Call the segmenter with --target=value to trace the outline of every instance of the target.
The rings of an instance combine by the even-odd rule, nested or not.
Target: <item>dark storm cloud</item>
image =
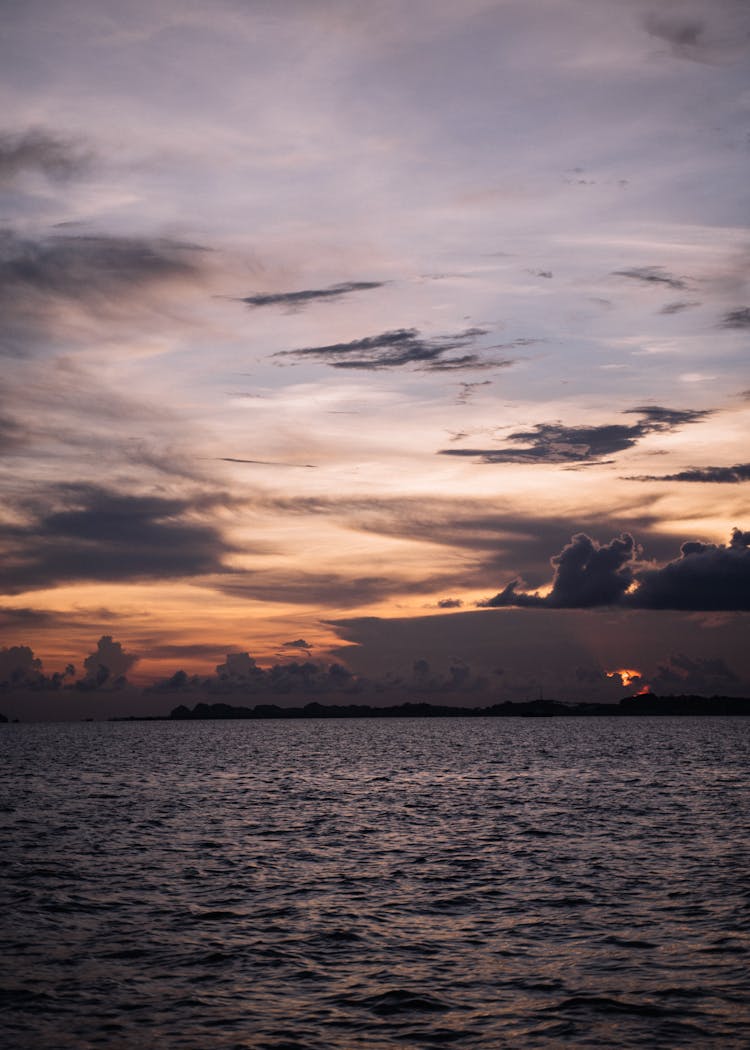
[[[618,276],[632,279],[653,286],[664,286],[676,290],[683,290],[687,288],[687,284],[684,278],[677,277],[664,271],[664,267],[656,266],[648,266],[646,267],[636,267],[613,272],[613,276]]]
[[[750,328],[750,307],[742,307],[726,312],[720,323],[722,328],[731,329],[738,329],[742,330]]]
[[[210,508],[210,499],[126,495],[95,485],[72,484],[58,486],[17,508],[25,522],[0,526],[0,550],[3,556],[0,571],[0,592],[15,593],[76,581],[118,581],[183,577],[223,571],[222,558],[230,549],[215,525],[194,518]]]
[[[26,171],[37,171],[54,181],[64,181],[83,174],[91,164],[91,155],[74,142],[41,129],[31,129],[17,133],[0,132],[0,184],[11,182],[20,174]]]
[[[711,466],[703,468],[692,468],[672,474],[660,475],[639,475],[627,477],[623,480],[644,481],[678,481],[696,483],[713,483],[736,484],[741,482],[750,481],[750,463],[746,464],[739,464],[729,467]]]
[[[6,353],[21,354],[43,334],[59,335],[54,307],[67,303],[76,303],[90,310],[104,307],[122,310],[134,297],[150,287],[182,279],[196,278],[201,271],[197,255],[204,250],[196,246],[166,239],[132,238],[97,235],[59,235],[37,240],[18,237],[12,230],[0,231],[0,306],[4,312],[5,332],[0,346]]]
[[[486,607],[500,607],[513,606],[567,608],[588,608],[619,603],[632,582],[633,576],[631,565],[635,548],[633,537],[626,533],[602,547],[585,534],[580,533],[572,537],[571,542],[550,560],[555,569],[552,590],[546,597],[517,592],[518,579],[509,583],[504,590],[482,604]]]
[[[293,308],[301,308],[315,301],[331,301],[354,292],[377,289],[383,287],[385,282],[370,282],[344,282],[322,289],[311,289],[289,292],[257,294],[241,298],[239,301],[253,308],[278,305]]]
[[[658,312],[663,315],[673,315],[688,309],[697,307],[701,305],[699,301],[678,301],[664,305]]]
[[[632,448],[644,437],[650,434],[674,430],[685,424],[698,422],[711,414],[709,410],[676,410],[658,406],[639,406],[624,413],[642,416],[636,424],[611,424],[595,426],[565,426],[561,424],[537,424],[531,430],[514,432],[507,437],[510,442],[526,443],[525,447],[481,449],[441,449],[438,454],[473,458],[487,464],[512,463],[582,464],[586,465],[598,463],[606,456]]]
[[[474,352],[451,358],[444,356],[471,345],[480,337],[487,334],[487,329],[470,328],[451,336],[422,337],[416,328],[386,331],[378,335],[344,343],[282,351],[272,355],[277,358],[287,358],[299,362],[307,360],[319,361],[336,368],[347,369],[376,370],[413,365],[421,370],[436,371],[454,371],[506,366],[512,362],[484,359]]]
[[[633,538],[627,533],[603,546],[584,534],[576,534],[560,554],[551,559],[554,571],[552,591],[545,596],[518,590],[519,579],[513,580],[499,593],[482,604],[486,607],[588,608],[602,606],[620,606],[629,608],[704,611],[750,611],[750,533],[735,529],[728,545],[707,544],[700,541],[689,541],[682,544],[679,557],[658,568],[644,568],[636,561],[637,551]]]
[[[658,569],[648,569],[638,573],[638,587],[632,597],[632,604],[639,608],[685,610],[750,610],[750,533],[735,529],[728,545],[705,544],[699,541],[690,541],[682,544],[679,558]]]

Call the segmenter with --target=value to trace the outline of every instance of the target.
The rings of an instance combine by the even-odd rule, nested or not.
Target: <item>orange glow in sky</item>
[[[622,668],[605,672],[608,678],[619,677],[623,686],[628,687],[635,681],[641,679],[641,671],[630,668]]]

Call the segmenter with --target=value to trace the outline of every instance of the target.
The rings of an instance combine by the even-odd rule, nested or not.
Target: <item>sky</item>
[[[750,10],[744,0],[306,0],[130,0],[4,0],[1,19],[0,268],[2,383],[0,390],[0,682],[34,685],[61,709],[76,691],[144,688],[148,710],[172,706],[175,694],[210,688],[324,694],[358,687],[386,699],[413,689],[461,703],[531,697],[614,700],[635,689],[737,695],[750,692],[747,612],[750,608],[749,277]]]

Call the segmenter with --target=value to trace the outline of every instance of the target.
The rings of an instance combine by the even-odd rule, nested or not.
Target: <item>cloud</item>
[[[676,290],[683,290],[687,288],[687,284],[684,278],[677,277],[664,271],[664,267],[656,266],[649,266],[645,267],[636,267],[618,271],[613,271],[613,276],[619,276],[631,279],[653,286],[664,286]]]
[[[682,543],[680,557],[660,568],[641,571],[638,575],[638,587],[631,598],[631,604],[639,608],[659,609],[722,610],[728,611],[750,610],[750,533],[735,529],[728,545],[705,544],[697,540]]]
[[[341,607],[349,608],[372,603],[389,596],[407,593],[425,593],[456,584],[455,576],[434,576],[423,579],[407,579],[399,574],[363,575],[306,572],[290,574],[285,572],[257,569],[250,573],[225,572],[212,583],[215,588],[229,595],[250,600],[280,602],[336,608]]]
[[[0,346],[0,353],[22,354],[42,336],[52,331],[58,341],[64,329],[59,313],[61,306],[75,304],[91,312],[117,313],[132,308],[133,299],[149,288],[180,280],[196,279],[201,271],[199,246],[161,238],[107,236],[103,235],[59,235],[36,240],[18,237],[12,230],[0,231],[0,304],[5,316],[5,330]]]
[[[730,3],[707,4],[706,8],[711,14],[710,21],[690,12],[664,9],[646,14],[644,21],[644,27],[649,35],[667,44],[672,57],[705,64],[714,64],[739,60],[746,52],[748,35],[745,3]]]
[[[5,453],[9,452],[23,444],[27,435],[24,427],[11,417],[7,415],[0,415],[0,452]]]
[[[648,683],[650,690],[658,695],[683,694],[711,694],[726,690],[727,685],[734,685],[740,681],[739,677],[722,657],[690,657],[681,652],[670,656],[666,662],[658,664],[656,673],[649,676]]]
[[[453,609],[462,607],[463,603],[462,600],[453,598],[447,598],[441,599],[437,602],[437,607],[443,609]]]
[[[308,642],[301,638],[281,643],[281,649],[286,650],[302,650],[309,651],[312,647]]]
[[[92,156],[72,140],[64,138],[42,129],[29,129],[22,132],[0,132],[0,185],[11,183],[23,172],[36,171],[53,181],[66,181],[85,173],[91,164]]]
[[[36,241],[18,238],[12,231],[5,230],[0,237],[0,287],[1,291],[29,289],[45,294],[77,299],[83,299],[112,294],[121,289],[167,279],[193,275],[198,269],[194,256],[196,252],[206,250],[194,245],[162,238],[133,238],[99,235],[59,235]]]
[[[307,463],[296,463],[280,461],[273,461],[241,458],[235,457],[220,457],[220,461],[240,464],[279,467],[315,469],[316,465]]]
[[[750,307],[740,307],[725,313],[720,323],[721,327],[728,329],[737,329],[742,330],[750,328]]]
[[[246,651],[227,654],[225,662],[217,666],[215,675],[190,677],[182,670],[153,685],[153,692],[186,692],[260,699],[300,694],[317,697],[335,695],[354,696],[383,703],[388,694],[402,698],[415,694],[448,693],[470,694],[485,689],[488,683],[484,676],[475,674],[469,664],[459,657],[450,657],[445,670],[433,670],[428,662],[421,658],[411,661],[411,670],[404,672],[381,666],[378,674],[372,678],[354,673],[342,663],[323,664],[309,659],[275,664],[267,668],[261,667]]]
[[[444,355],[471,345],[480,337],[488,333],[483,328],[470,328],[451,336],[423,338],[415,328],[386,331],[378,335],[343,343],[276,352],[274,358],[288,358],[298,362],[308,360],[320,361],[336,368],[345,369],[378,370],[411,365],[418,366],[420,370],[435,371],[473,370],[508,366],[511,361],[486,359],[473,352],[452,358]]]
[[[694,58],[701,49],[705,41],[706,25],[698,19],[667,13],[649,13],[645,19],[645,28],[650,35],[669,43],[673,53],[681,57]]]
[[[78,688],[86,689],[100,688],[106,684],[115,685],[121,685],[126,673],[138,661],[138,656],[132,653],[125,652],[121,643],[113,640],[112,636],[104,635],[99,639],[96,649],[84,660],[85,678],[77,683]]]
[[[327,665],[309,660],[274,665],[264,669],[246,652],[232,652],[227,655],[224,663],[217,665],[215,675],[190,677],[183,671],[178,671],[169,678],[156,683],[153,687],[154,692],[194,692],[213,695],[240,695],[244,697],[282,696],[297,694],[324,696],[333,693],[357,693],[367,684],[364,680],[356,678],[346,667],[339,663]]]
[[[462,405],[467,404],[479,388],[492,385],[492,380],[483,380],[472,382],[461,382],[459,385],[459,392],[455,403]],[[460,436],[453,436],[451,440],[457,440],[468,435],[460,431]],[[512,363],[509,360],[508,364]]]
[[[701,305],[699,301],[678,301],[670,303],[664,305],[658,312],[663,315],[673,315],[688,309],[697,307]]]
[[[13,646],[0,649],[0,686],[17,686],[25,684],[38,678],[42,668],[42,662],[34,656],[33,650],[27,646]]]
[[[252,308],[280,305],[294,309],[298,309],[317,301],[328,302],[358,291],[372,290],[383,287],[385,282],[369,282],[346,282],[333,285],[323,289],[310,289],[292,292],[268,293],[261,293],[241,298],[239,301]]]
[[[471,552],[474,569],[468,576],[464,568],[434,587],[436,592],[448,595],[470,586],[482,587],[509,563],[516,567],[516,573],[538,586],[548,578],[550,552],[561,548],[573,532],[586,532],[591,535],[610,533],[626,524],[630,531],[637,530],[654,557],[666,560],[673,554],[673,539],[657,531],[662,519],[652,500],[646,509],[639,494],[634,502],[624,501],[609,506],[606,511],[591,508],[582,518],[583,510],[574,518],[552,510],[536,515],[504,507],[488,510],[486,502],[479,498],[327,497],[271,497],[264,504],[270,511],[288,515],[332,517],[349,529],[448,547],[462,553]],[[329,590],[323,578],[320,588]],[[342,593],[347,589],[341,579]]]
[[[0,628],[12,628],[20,626],[31,626],[35,627],[64,622],[60,618],[60,614],[48,611],[25,607],[0,606]],[[68,624],[70,620],[68,616],[67,620]]]
[[[551,591],[545,596],[518,590],[519,579],[513,580],[498,594],[482,603],[482,607],[589,608],[603,606],[621,606],[625,608],[706,611],[733,611],[750,610],[750,533],[735,529],[728,545],[707,544],[699,541],[689,541],[681,544],[680,557],[657,568],[642,567],[636,560],[638,551],[631,535],[625,534],[602,547],[583,532],[575,535],[562,552],[550,560],[555,569]]]
[[[673,430],[690,423],[698,422],[713,414],[712,410],[671,409],[662,406],[643,405],[624,410],[624,414],[642,415],[644,421],[640,426],[644,433]]]
[[[591,464],[601,462],[604,457],[634,447],[638,441],[649,434],[672,431],[685,424],[698,422],[712,413],[708,410],[676,410],[658,406],[639,406],[624,413],[641,415],[640,421],[632,425],[612,424],[593,426],[567,426],[557,423],[536,424],[531,430],[514,432],[508,436],[508,441],[528,444],[520,448],[468,449],[456,448],[439,450],[439,454],[473,458],[488,464],[508,463]]]
[[[602,547],[584,533],[573,535],[570,543],[550,561],[555,568],[552,589],[545,598],[535,594],[520,593],[516,590],[519,580],[513,580],[502,591],[481,605],[485,607],[494,608],[512,606],[527,607],[588,608],[619,603],[634,579],[631,564],[635,551],[634,539],[627,533]]]
[[[259,670],[255,661],[247,652],[235,652],[227,654],[225,663],[221,664],[216,667],[216,673],[220,676],[245,678]]]
[[[16,593],[78,580],[119,581],[172,578],[222,572],[222,557],[231,549],[215,526],[195,519],[211,507],[211,498],[170,498],[155,496],[122,494],[100,486],[81,484],[64,484],[52,488],[17,508],[24,522],[0,525],[0,593]]]
[[[225,648],[221,644],[213,643],[164,643],[147,639],[139,638],[139,645],[142,650],[147,652],[149,659],[186,659],[205,658],[214,662]]]
[[[680,481],[696,483],[727,483],[734,484],[750,480],[750,463],[745,464],[739,464],[729,467],[710,466],[703,468],[690,468],[673,474],[659,475],[637,475],[627,477],[623,480],[644,481]]]

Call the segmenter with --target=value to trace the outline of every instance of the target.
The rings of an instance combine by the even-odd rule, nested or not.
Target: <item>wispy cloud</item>
[[[699,301],[679,301],[665,304],[658,312],[662,315],[673,315],[701,305]]]
[[[254,308],[270,306],[280,306],[295,309],[302,308],[316,301],[332,301],[356,292],[371,290],[383,287],[385,282],[344,282],[321,289],[311,289],[271,293],[260,293],[244,297],[239,300],[248,306]]]
[[[88,170],[92,162],[92,154],[74,141],[40,128],[16,132],[0,132],[0,185],[11,183],[23,172],[39,172],[53,181],[65,181],[81,175]]]
[[[277,352],[274,357],[296,361],[315,360],[340,369],[379,370],[407,366],[416,366],[418,370],[435,371],[455,371],[507,367],[512,361],[485,358],[478,353],[469,353],[454,357],[445,356],[469,346],[488,333],[486,329],[473,327],[452,335],[423,338],[415,328],[393,330],[349,342]]]
[[[740,307],[727,312],[723,316],[720,323],[721,327],[728,329],[745,329],[750,328],[750,307]]]
[[[59,313],[67,306],[75,305],[98,315],[132,309],[138,297],[151,288],[163,288],[171,282],[197,279],[201,272],[201,253],[206,251],[199,246],[162,238],[106,236],[102,235],[61,235],[31,239],[6,230],[0,233],[0,301],[5,317],[4,334],[0,343],[0,352],[23,355],[50,331],[58,340],[63,326]]]
[[[673,474],[655,475],[642,475],[628,476],[623,480],[642,481],[670,481],[700,483],[723,483],[736,484],[741,482],[750,481],[750,463],[746,464],[737,464],[731,467],[711,466],[700,468],[690,468]]]
[[[308,463],[296,463],[272,460],[263,460],[232,457],[221,457],[219,461],[240,464],[279,467],[307,469],[314,469],[317,465]]]
[[[664,286],[676,290],[685,290],[688,286],[685,278],[675,276],[666,272],[662,266],[647,266],[643,267],[635,267],[624,270],[613,271],[613,276],[618,276],[628,278],[650,286]]]

